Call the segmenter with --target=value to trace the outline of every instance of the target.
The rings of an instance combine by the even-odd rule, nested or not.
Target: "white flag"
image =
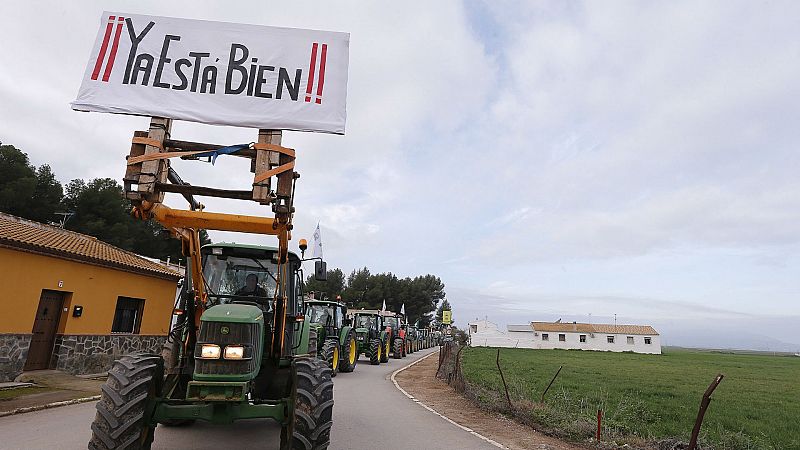
[[[386,311],[386,305],[385,300],[384,298],[382,306],[381,311]]]
[[[400,313],[404,315],[405,315],[404,304],[404,302],[401,307],[401,309]]]
[[[318,224],[313,235],[314,242],[313,253],[312,257],[316,257],[323,258],[323,254],[321,234],[319,223]]]

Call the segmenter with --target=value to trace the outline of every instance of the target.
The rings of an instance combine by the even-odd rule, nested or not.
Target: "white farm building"
[[[653,327],[644,325],[629,325],[546,322],[532,322],[526,325],[507,325],[507,332],[500,331],[497,325],[487,320],[479,320],[469,324],[470,344],[475,346],[544,349],[571,349],[622,352],[628,351],[638,353],[661,354],[660,336]]]

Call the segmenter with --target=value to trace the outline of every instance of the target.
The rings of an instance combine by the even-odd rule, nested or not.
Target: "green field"
[[[688,442],[703,392],[719,372],[726,376],[714,394],[701,431],[701,442],[719,449],[800,449],[800,357],[736,354],[667,349],[663,355],[555,350],[501,349],[500,360],[514,406],[512,413],[524,421],[557,435],[576,440],[585,440],[595,435],[597,408],[604,409],[604,436],[618,442],[640,443],[667,438],[676,438]],[[469,394],[485,407],[507,412],[501,380],[495,364],[496,348],[465,348],[462,367]],[[544,404],[539,404],[539,396],[562,364],[563,370],[547,394]]]

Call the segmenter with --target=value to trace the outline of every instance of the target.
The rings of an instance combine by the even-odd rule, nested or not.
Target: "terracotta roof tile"
[[[602,324],[597,324],[593,326],[596,333],[624,334],[633,335],[658,335],[658,332],[652,326],[632,325],[624,325]]]
[[[20,250],[46,254],[67,259],[78,260],[109,267],[171,279],[177,279],[182,275],[161,264],[154,262],[128,251],[121,249],[90,236],[39,223],[4,213],[0,213],[0,246],[12,248]]]
[[[534,322],[530,323],[535,331],[544,332],[571,332],[594,333],[624,334],[633,335],[658,335],[658,333],[652,326],[630,325],[596,324],[578,323]]]

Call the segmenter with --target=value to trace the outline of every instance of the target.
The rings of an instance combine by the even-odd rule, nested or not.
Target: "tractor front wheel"
[[[308,357],[298,357],[292,361],[292,396],[294,408],[290,413],[289,423],[281,429],[281,450],[294,449],[306,450],[327,448],[330,441],[330,431],[332,424],[333,400],[333,383],[331,379],[331,371],[324,361]]]
[[[395,339],[393,346],[393,355],[394,359],[400,359],[403,355],[404,351],[403,350],[403,343],[402,339]]]
[[[352,329],[345,337],[345,344],[341,349],[342,363],[341,361],[340,372],[353,372],[357,364],[359,352],[358,351],[358,346]]]
[[[330,339],[326,339],[323,345],[321,353],[319,357],[325,361],[331,370],[331,377],[335,377],[338,372],[339,366],[339,360],[340,356],[338,339],[334,338]]]
[[[382,342],[378,339],[372,339],[370,342],[370,365],[379,365],[381,357],[382,349]]]
[[[88,447],[93,450],[122,449],[141,450],[150,449],[154,436],[155,426],[151,426],[147,412],[152,410],[152,403],[161,393],[163,378],[163,361],[161,356],[152,354],[135,354],[125,356],[115,362],[108,373],[108,379],[101,388],[101,398],[96,406],[97,414],[91,426],[92,434]]]

